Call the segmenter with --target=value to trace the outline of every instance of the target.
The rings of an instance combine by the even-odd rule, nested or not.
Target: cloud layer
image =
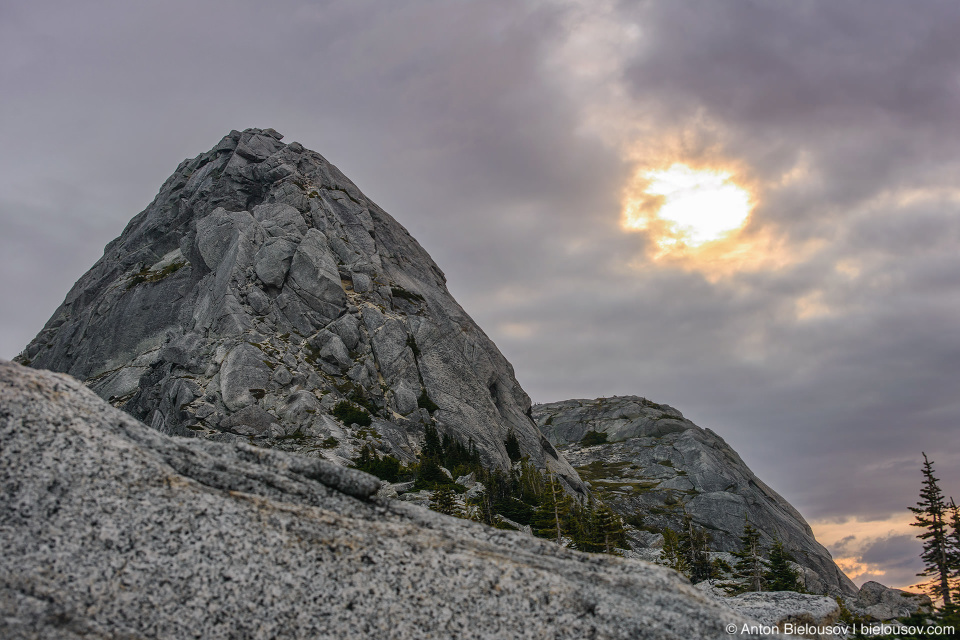
[[[947,493],[960,493],[960,402],[958,398],[960,283],[960,143],[959,8],[952,2],[927,2],[923,9],[891,1],[765,3],[761,2],[401,2],[255,2],[243,0],[145,6],[116,2],[22,4],[4,8],[0,29],[0,127],[6,150],[0,157],[0,262],[3,272],[2,356],[11,358],[39,330],[73,282],[148,201],[182,158],[206,150],[231,128],[270,126],[324,154],[413,233],[447,273],[452,291],[513,362],[521,382],[537,401],[636,393],[672,405],[729,440],[756,472],[813,520],[851,518],[881,522],[916,502],[922,449],[936,461]],[[696,168],[723,168],[752,193],[756,206],[741,233],[713,253],[657,261],[649,232],[624,230],[622,214],[639,172],[677,162]],[[894,570],[915,540],[888,538],[861,553]]]

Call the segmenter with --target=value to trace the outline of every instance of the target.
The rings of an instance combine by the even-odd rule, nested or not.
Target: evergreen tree
[[[660,558],[657,563],[668,567],[688,576],[689,567],[686,558],[681,549],[680,538],[677,532],[669,528],[665,528],[662,533],[663,539],[663,545]]]
[[[546,487],[542,501],[534,514],[533,525],[534,533],[539,537],[555,539],[558,545],[562,543],[564,529],[563,525],[570,511],[570,500],[556,482],[554,476],[550,474],[549,483]]]
[[[949,556],[948,559],[951,569],[951,578],[954,582],[954,593],[956,597],[953,600],[954,604],[960,602],[960,510],[951,496],[949,509],[950,519],[950,531],[948,535]]]
[[[420,464],[417,471],[417,477],[414,485],[415,489],[432,489],[446,485],[451,485],[452,481],[449,478],[441,469],[435,459],[431,457],[426,457]]]
[[[684,557],[687,568],[687,575],[694,584],[712,578],[714,570],[709,557],[709,544],[710,536],[704,529],[693,524],[692,517],[685,513],[682,530],[678,535],[678,540],[680,551]]]
[[[733,568],[733,581],[722,586],[729,592],[733,594],[747,592],[756,592],[763,591],[766,584],[765,575],[768,569],[768,563],[763,557],[759,531],[746,520],[743,533],[740,537],[741,549],[733,554],[738,560]]]
[[[769,591],[791,591],[801,593],[805,592],[800,576],[789,563],[794,560],[793,556],[786,550],[781,541],[776,539],[770,551],[769,558],[769,567],[764,575]]]
[[[456,501],[456,493],[450,486],[443,486],[436,489],[431,497],[430,504],[431,509],[440,513],[460,517],[461,513],[458,505]]]
[[[361,450],[360,455],[354,462],[354,466],[358,469],[376,476],[382,480],[389,482],[397,482],[401,473],[403,468],[399,460],[392,456],[386,455],[381,458],[375,449],[370,445],[365,445]]]
[[[575,505],[570,514],[570,533],[573,540],[573,547],[579,550],[596,553],[615,554],[618,548],[627,548],[626,535],[621,518],[608,507],[591,499],[585,505]]]
[[[578,550],[593,553],[602,552],[604,548],[598,532],[597,506],[595,500],[591,498],[583,504],[574,504],[570,519],[571,527],[568,533],[572,539],[572,547]]]
[[[547,488],[542,474],[527,460],[523,460],[520,464],[519,474],[516,478],[516,485],[518,496],[523,502],[532,505],[539,503],[543,494]]]
[[[442,460],[444,452],[441,440],[435,428],[428,425],[425,429],[425,439],[424,446],[422,450],[422,458],[431,458],[439,462]]]
[[[924,570],[916,575],[932,578],[927,584],[932,595],[943,599],[945,608],[951,607],[951,596],[950,579],[956,571],[956,554],[951,548],[951,542],[949,538],[948,515],[944,497],[939,487],[939,479],[935,477],[933,466],[924,452],[923,479],[918,506],[909,508],[915,515],[915,522],[910,524],[925,530],[916,536],[923,541],[923,550],[920,556],[925,565]]]
[[[519,442],[513,430],[511,429],[504,443],[507,455],[512,462],[516,462],[522,459],[522,455]]]
[[[614,554],[618,548],[623,549],[627,548],[626,536],[622,519],[606,505],[600,504],[595,513],[594,520],[598,545],[601,546],[601,551],[608,554]]]

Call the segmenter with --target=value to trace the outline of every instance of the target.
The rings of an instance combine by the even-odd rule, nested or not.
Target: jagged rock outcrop
[[[679,529],[685,512],[710,533],[715,551],[736,551],[739,547],[739,539],[746,518],[761,531],[762,541],[769,546],[775,537],[780,539],[803,568],[807,591],[855,597],[857,588],[834,563],[828,551],[816,541],[811,529],[797,510],[754,475],[734,450],[710,429],[702,429],[683,417],[677,409],[634,396],[585,400],[572,400],[535,406],[532,413],[541,431],[591,486],[593,492],[624,517],[639,516],[641,529],[633,528],[633,543],[640,548],[658,543],[654,532],[668,528]],[[580,441],[591,430],[605,435],[608,443],[588,446]]]
[[[319,460],[247,445],[167,437],[109,405],[71,377],[0,362],[0,637],[11,639],[145,638],[486,638],[579,638],[727,639],[726,626],[750,622],[696,591],[672,571],[637,561],[572,552],[545,541],[441,515],[400,502],[371,497],[380,485],[373,477]]]
[[[465,444],[473,441],[486,465],[505,468],[510,464],[503,442],[511,430],[536,466],[558,473],[575,492],[583,489],[578,477],[539,433],[529,417],[530,402],[503,355],[448,293],[443,273],[405,229],[369,199],[333,165],[298,143],[284,144],[275,130],[250,129],[228,134],[211,150],[181,164],[153,200],[105,250],[104,255],[76,284],[45,327],[18,358],[21,363],[71,374],[87,383],[100,396],[164,433],[226,440],[241,439],[346,463],[366,443],[405,462],[414,461],[427,423]],[[335,414],[339,402],[353,402],[355,412]]]

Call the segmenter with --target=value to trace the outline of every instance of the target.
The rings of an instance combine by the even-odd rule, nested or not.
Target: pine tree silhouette
[[[927,584],[932,595],[943,599],[944,607],[951,608],[951,593],[950,582],[957,569],[956,550],[952,548],[949,532],[947,508],[943,494],[939,486],[939,480],[934,474],[933,464],[923,452],[924,459],[922,487],[917,507],[909,507],[915,515],[915,522],[910,524],[925,530],[916,536],[923,541],[923,550],[920,556],[925,565],[924,570],[916,575],[932,578]]]

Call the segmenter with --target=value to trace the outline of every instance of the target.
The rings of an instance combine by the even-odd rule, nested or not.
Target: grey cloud
[[[925,579],[916,575],[923,570],[923,564],[918,557],[922,546],[916,537],[905,534],[887,536],[873,540],[864,545],[853,557],[859,562],[882,567],[882,573],[869,573],[857,578],[857,582],[861,584],[868,580],[874,580],[887,585],[902,587],[916,584]],[[849,555],[843,545],[835,543],[830,550],[836,555]]]
[[[860,558],[863,562],[897,567],[906,566],[915,566],[919,564],[917,556],[919,544],[916,537],[905,534],[884,537],[870,543],[861,550]]]

